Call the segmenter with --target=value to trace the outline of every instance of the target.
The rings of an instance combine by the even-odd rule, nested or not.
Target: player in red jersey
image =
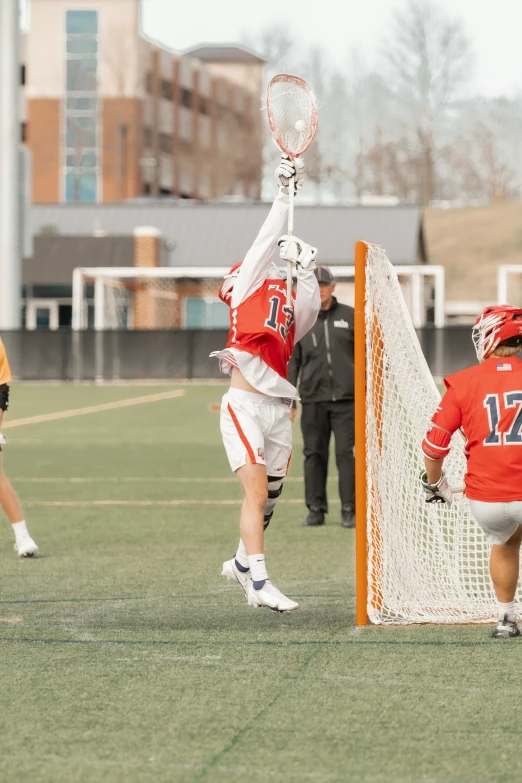
[[[451,502],[451,491],[444,476],[442,464],[449,451],[451,435],[460,428],[466,436],[467,473],[465,477],[465,493],[469,500],[472,514],[491,544],[490,571],[497,598],[499,619],[493,637],[510,638],[520,635],[516,620],[514,601],[519,572],[519,556],[522,534],[522,363],[516,355],[522,348],[522,309],[507,305],[486,308],[473,327],[473,339],[480,364],[456,373],[444,379],[447,390],[432,420],[431,427],[422,443],[426,470],[421,478],[428,502]]]
[[[296,388],[286,380],[287,368],[294,344],[315,324],[320,305],[318,284],[314,273],[316,250],[297,238],[282,235],[288,217],[290,177],[294,177],[296,190],[301,189],[303,182],[303,162],[299,159],[292,161],[283,155],[276,172],[279,190],[268,216],[244,261],[233,266],[220,288],[220,298],[230,306],[230,331],[226,348],[212,355],[219,357],[222,371],[231,375],[230,389],[224,396],[221,408],[221,432],[232,471],[236,473],[244,494],[240,523],[240,542],[235,558],[224,563],[222,575],[240,583],[251,606],[267,606],[275,611],[291,611],[299,605],[281,593],[269,580],[264,558],[264,531],[268,525],[279,497],[290,460],[292,444],[290,414],[291,401],[296,395]],[[281,258],[295,263],[297,286],[291,305],[287,306],[286,283],[273,259],[279,244]]]

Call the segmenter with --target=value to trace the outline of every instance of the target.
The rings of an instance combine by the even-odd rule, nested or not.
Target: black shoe
[[[308,526],[315,527],[325,525],[324,512],[322,509],[317,509],[311,508],[306,519],[302,522],[302,526]]]
[[[509,621],[507,613],[502,619],[499,619],[497,626],[491,634],[493,638],[499,638],[506,639],[516,637],[521,635],[516,621]]]
[[[341,527],[346,528],[355,528],[356,521],[355,512],[351,506],[346,506],[341,509]]]

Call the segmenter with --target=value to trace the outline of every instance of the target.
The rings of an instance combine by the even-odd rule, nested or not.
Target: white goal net
[[[367,575],[368,579],[367,611],[370,622],[396,624],[427,623],[476,623],[496,620],[496,604],[488,567],[490,548],[483,533],[472,519],[467,499],[460,494],[455,495],[451,505],[426,504],[418,478],[423,464],[421,441],[441,397],[423,355],[394,270],[383,249],[368,244],[366,264],[366,302],[365,306],[366,366]],[[461,434],[455,433],[445,467],[451,486],[462,487],[466,465]]]

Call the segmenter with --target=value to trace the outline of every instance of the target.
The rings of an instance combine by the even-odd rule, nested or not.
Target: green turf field
[[[222,560],[234,554],[239,495],[220,443],[218,415],[208,407],[220,401],[223,386],[185,387],[181,397],[5,429],[4,465],[23,501],[29,526],[44,555],[35,561],[18,561],[7,524],[1,537],[0,646],[2,666],[0,705],[0,780],[4,783],[244,783],[333,783],[344,781],[375,783],[503,783],[522,779],[522,762],[516,746],[522,713],[520,703],[521,643],[488,640],[488,627],[354,628],[354,533],[338,526],[339,504],[333,501],[327,527],[303,530],[300,443],[296,448],[291,474],[268,534],[267,561],[274,582],[302,605],[288,617],[248,608],[241,590],[219,577]],[[92,387],[14,386],[9,421],[171,391],[172,387]]]

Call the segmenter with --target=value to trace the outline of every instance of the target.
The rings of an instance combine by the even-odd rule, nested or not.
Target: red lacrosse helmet
[[[237,277],[242,261],[233,266],[225,277],[220,287],[219,294],[219,298],[226,304],[230,306],[232,294],[235,278]]]
[[[236,280],[240,268],[243,262],[241,261],[233,266],[224,278],[219,291],[219,298],[230,307],[235,278]],[[286,270],[278,268],[276,264],[272,263],[268,273],[268,279],[277,281],[286,280]]]
[[[477,319],[472,330],[472,336],[477,356],[480,362],[488,358],[499,345],[513,346],[522,345],[522,309],[511,305],[487,306]]]

